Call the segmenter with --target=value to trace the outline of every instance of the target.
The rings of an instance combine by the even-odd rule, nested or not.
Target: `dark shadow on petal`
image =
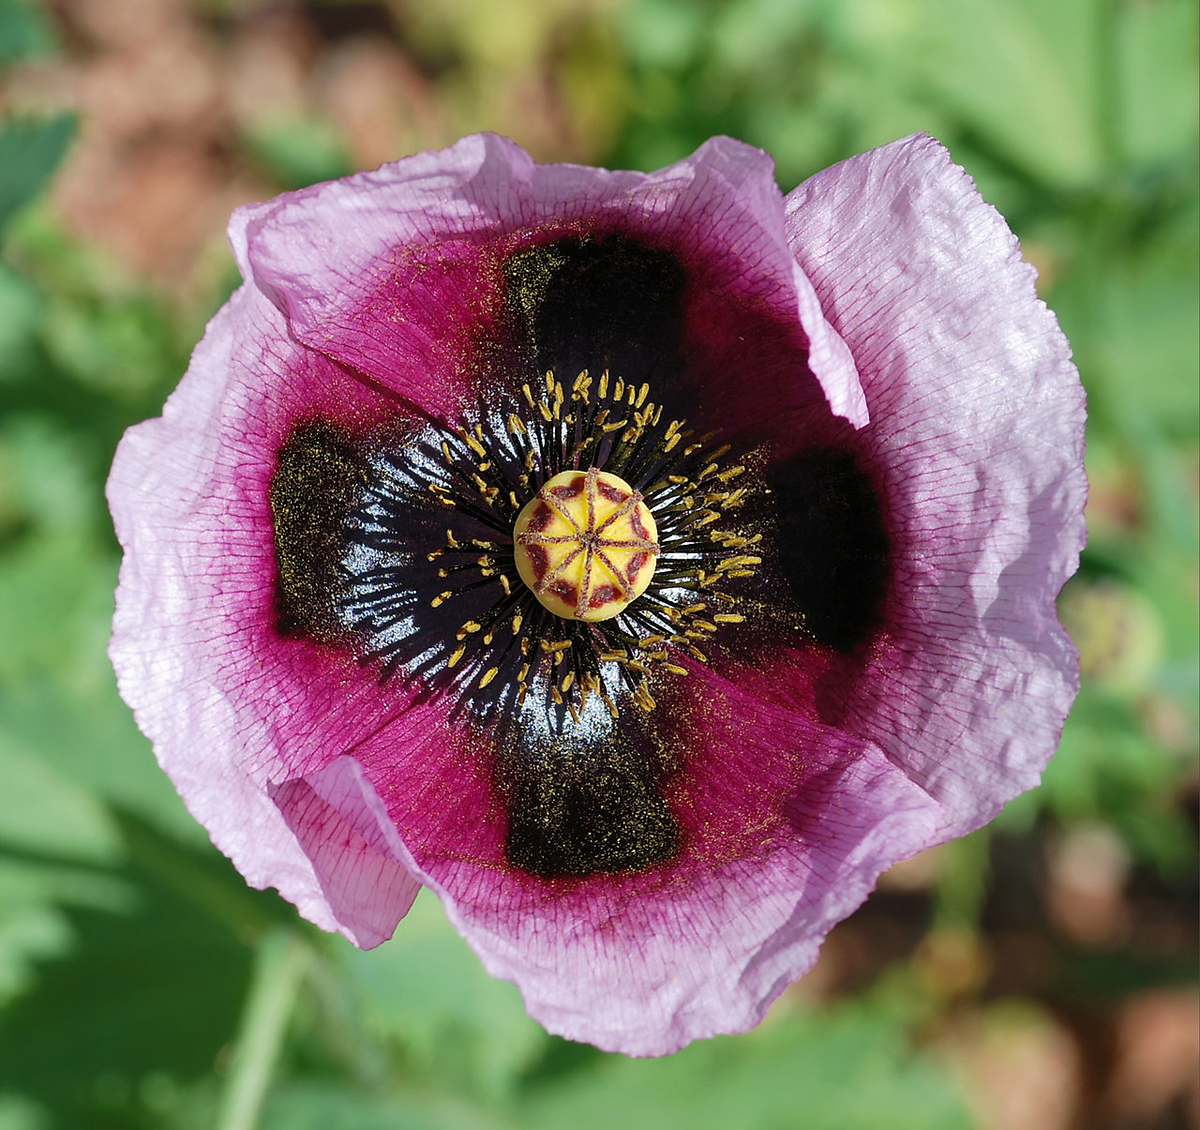
[[[874,484],[852,454],[843,450],[816,449],[799,454],[768,469],[768,480],[775,502],[775,546],[779,569],[812,640],[842,652],[849,652],[868,639],[880,625],[889,576],[889,547],[882,509]]]
[[[787,799],[784,806],[784,816],[790,828],[799,836],[816,840],[825,839],[821,831],[822,824],[830,807],[835,801],[846,774],[848,759],[843,755],[830,765],[806,776],[802,783]]]
[[[552,368],[569,378],[582,369],[605,366],[628,381],[641,381],[664,359],[678,356],[682,301],[686,280],[682,266],[671,252],[651,248],[618,234],[597,237],[569,237],[512,254],[504,265],[509,311],[531,345],[538,374]]]
[[[338,587],[338,566],[346,548],[345,518],[367,480],[366,464],[348,435],[336,425],[323,419],[298,425],[280,451],[269,491],[275,534],[275,553],[278,572],[276,596],[277,631],[284,635],[303,635],[326,642],[338,635],[335,605]]]
[[[568,727],[553,735],[535,736],[515,726],[507,732],[500,758],[499,784],[509,806],[509,826],[504,849],[510,863],[533,875],[547,879],[642,871],[673,858],[681,846],[681,832],[662,791],[669,769],[658,737],[633,705],[600,736],[587,727]]]

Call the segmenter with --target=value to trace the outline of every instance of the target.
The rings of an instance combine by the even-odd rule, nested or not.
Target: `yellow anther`
[[[459,435],[473,452],[477,455],[483,458],[487,458],[487,451],[479,441],[470,433],[464,429],[460,429]]]

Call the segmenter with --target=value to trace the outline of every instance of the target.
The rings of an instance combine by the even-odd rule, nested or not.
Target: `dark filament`
[[[598,708],[615,719],[622,691],[647,712],[656,706],[650,687],[654,672],[687,675],[687,661],[706,662],[705,645],[723,624],[741,621],[734,596],[720,590],[730,580],[755,574],[760,533],[733,525],[748,488],[735,485],[746,465],[725,465],[728,445],[711,447],[712,436],[695,437],[681,420],[663,421],[663,408],[650,400],[650,387],[584,371],[567,387],[549,372],[537,389],[525,384],[520,399],[498,410],[481,407],[474,420],[453,432],[427,433],[403,452],[390,450],[372,457],[361,503],[348,521],[340,606],[341,621],[367,643],[364,660],[381,661],[384,680],[401,669],[433,690],[456,684],[459,704],[491,716],[506,717],[534,706],[554,727],[579,723]],[[661,554],[650,588],[613,619],[596,622],[562,619],[545,610],[517,575],[511,531],[520,511],[545,482],[562,471],[594,467],[615,474],[641,493],[657,524]]]

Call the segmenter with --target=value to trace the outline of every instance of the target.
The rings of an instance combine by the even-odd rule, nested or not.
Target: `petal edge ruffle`
[[[872,418],[859,439],[889,498],[895,584],[890,599],[890,636],[861,678],[868,691],[848,707],[847,723],[873,741],[943,803],[947,839],[991,819],[1006,800],[1035,784],[1052,752],[1077,687],[1077,652],[1056,619],[1054,596],[1076,567],[1084,539],[1083,394],[1063,332],[1033,289],[1034,274],[1005,223],[936,141],[918,134],[827,169],[805,182],[786,198],[789,239],[828,316],[854,354]]]

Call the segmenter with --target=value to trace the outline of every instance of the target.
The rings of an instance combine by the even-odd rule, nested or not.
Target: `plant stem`
[[[280,931],[265,935],[257,954],[249,992],[216,1130],[254,1130],[287,1027],[308,959],[308,950],[292,932]]]

